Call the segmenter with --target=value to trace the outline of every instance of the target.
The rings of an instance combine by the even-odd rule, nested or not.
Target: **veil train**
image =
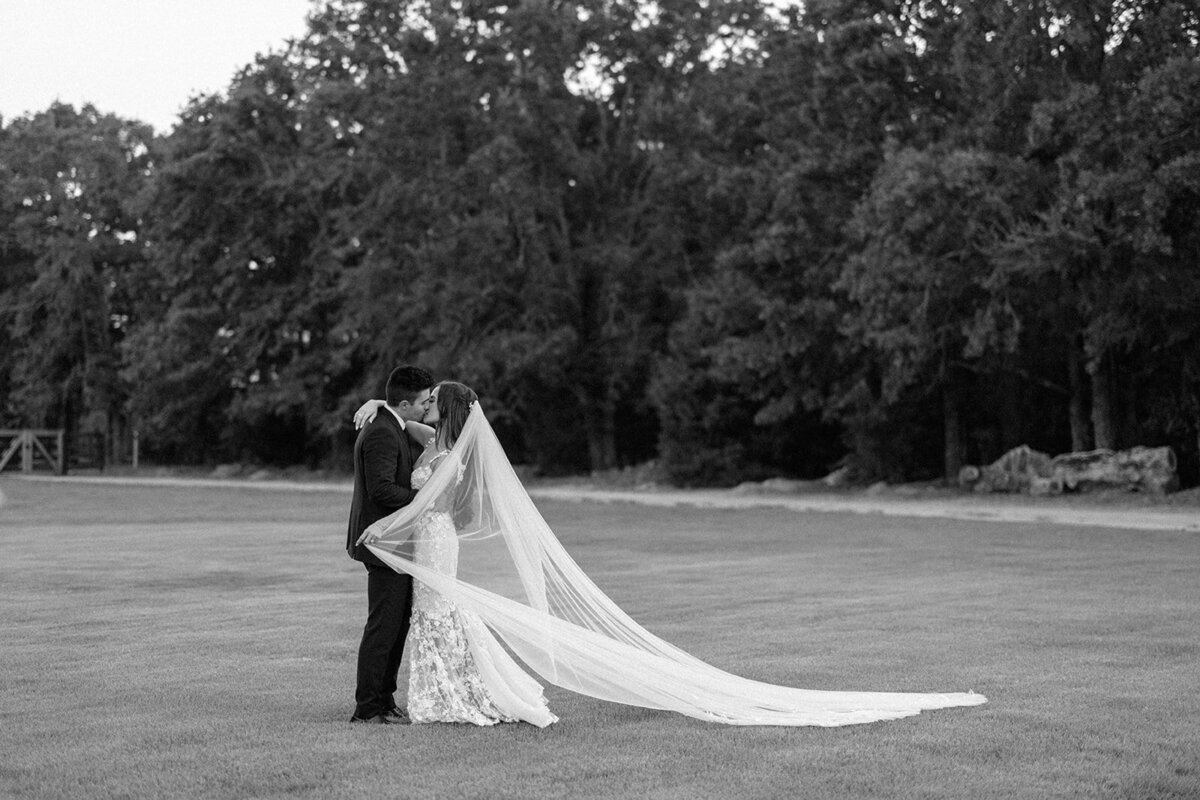
[[[473,612],[520,660],[547,682],[589,696],[623,704],[672,711],[703,720],[736,725],[837,726],[907,717],[931,709],[984,704],[987,698],[975,693],[897,693],[809,690],[774,685],[742,678],[711,666],[651,634],[627,615],[586,576],[558,541],[521,484],[477,401],[454,447],[410,505],[369,527],[370,547],[385,563],[420,580],[466,611]],[[451,509],[461,542],[457,577],[423,567],[413,560],[413,543],[420,534],[417,522],[427,510]]]

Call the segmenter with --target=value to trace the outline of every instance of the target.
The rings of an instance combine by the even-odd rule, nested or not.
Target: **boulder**
[[[1128,450],[1114,451],[1105,449],[1060,455],[1054,459],[1054,467],[1057,475],[1061,476],[1065,488],[1072,491],[1084,491],[1113,488],[1146,491],[1161,494],[1178,488],[1177,464],[1174,452],[1170,447],[1153,448],[1138,446]]]
[[[964,467],[959,474],[960,487],[972,489],[977,492],[1029,492],[1036,481],[1040,492],[1044,493],[1050,484],[1044,483],[1053,477],[1052,458],[1048,455],[1032,449],[1026,445],[1021,445],[1009,451],[992,464],[979,467],[973,466]]]
[[[1159,494],[1174,490],[1178,485],[1176,457],[1170,447],[1135,447],[1121,452],[1104,449],[1064,454],[1052,457],[1023,445],[1006,453],[993,464],[982,466],[966,466],[959,473],[959,483],[962,488],[980,492],[1024,492],[1036,495],[1053,495],[1065,492],[1083,492],[1101,489],[1116,489],[1130,491],[1147,491]]]

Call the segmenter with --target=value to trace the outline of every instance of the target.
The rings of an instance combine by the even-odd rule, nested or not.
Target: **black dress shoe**
[[[350,723],[384,724],[394,724],[392,720],[388,718],[385,711],[385,713],[365,718],[355,715],[350,718]]]
[[[406,724],[411,723],[407,711],[398,707],[394,707],[382,713],[380,716],[387,720],[389,724]]]

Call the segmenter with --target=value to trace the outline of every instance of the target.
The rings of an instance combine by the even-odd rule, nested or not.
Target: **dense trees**
[[[0,374],[0,404],[6,421],[41,427],[64,427],[73,441],[81,434],[95,434],[115,449],[125,433],[127,393],[120,378],[122,341],[136,322],[138,290],[133,278],[144,255],[135,205],[152,169],[152,135],[149,128],[100,113],[89,105],[80,110],[57,104],[42,113],[12,122],[0,134]]]
[[[1022,441],[1052,451],[1170,441],[1180,453],[1191,481],[1197,477],[1196,419],[1183,435],[1182,413],[1163,414],[1163,403],[1181,411],[1182,379],[1198,350],[1197,326],[1175,310],[1194,306],[1196,214],[1194,140],[1200,120],[1191,108],[1190,74],[1197,67],[1198,17],[1188,4],[1080,2],[998,2],[974,4],[828,2],[808,4],[755,77],[764,90],[777,68],[789,75],[758,131],[766,136],[757,185],[766,201],[750,207],[741,229],[750,241],[727,243],[675,331],[669,374],[687,385],[707,388],[712,401],[687,416],[688,428],[664,412],[664,434],[678,426],[684,451],[703,464],[722,465],[736,441],[720,408],[753,408],[758,431],[781,416],[792,433],[811,425],[817,410],[840,427],[853,464],[866,473],[890,477],[952,475],[961,460],[988,460]],[[704,457],[702,432],[716,436],[710,457]],[[725,318],[723,331],[704,328]]]
[[[1001,0],[971,4],[902,0],[815,0],[793,8],[747,0],[504,2],[337,0],[315,6],[307,37],[246,67],[223,95],[195,99],[166,136],[95,111],[62,106],[0,126],[0,401],[6,423],[106,432],[115,453],[134,425],[155,457],[178,461],[246,460],[345,464],[349,413],[398,361],[416,361],[476,385],[515,456],[549,470],[606,469],[657,457],[678,482],[728,482],[773,474],[818,475],[844,462],[866,477],[926,479],[1025,442],[1049,451],[1171,443],[1193,483],[1200,473],[1200,21],[1191,3],[1126,0]]]

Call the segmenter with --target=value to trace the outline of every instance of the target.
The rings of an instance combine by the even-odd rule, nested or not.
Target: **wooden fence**
[[[20,452],[20,468],[23,473],[33,473],[36,459],[43,460],[55,474],[63,475],[65,467],[64,430],[39,430],[35,429],[13,430],[0,430],[0,471],[3,471],[16,454]],[[53,452],[47,445],[52,444]]]

